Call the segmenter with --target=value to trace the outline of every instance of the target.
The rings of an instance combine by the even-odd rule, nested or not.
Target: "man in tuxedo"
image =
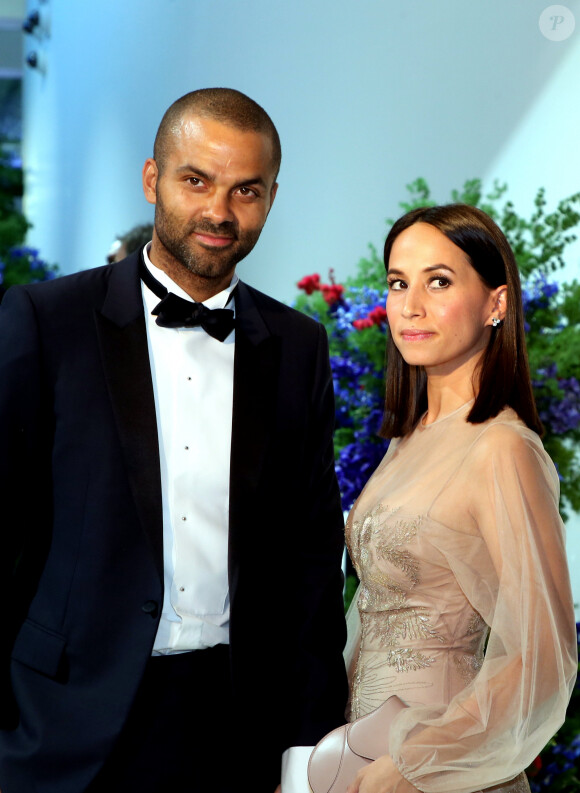
[[[170,793],[230,793],[242,789],[272,793],[306,749],[344,720],[346,689],[341,561],[343,525],[332,451],[333,399],[326,335],[321,325],[239,281],[235,267],[254,247],[275,198],[281,153],[277,131],[263,108],[232,89],[202,89],[178,99],[165,114],[143,173],[144,196],[156,207],[152,242],[121,261],[42,284],[11,288],[0,307],[0,481],[4,490],[0,582],[3,597],[0,786],[2,793]]]

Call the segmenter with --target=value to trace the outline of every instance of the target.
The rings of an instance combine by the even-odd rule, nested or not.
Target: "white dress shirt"
[[[163,515],[164,599],[161,618],[153,652],[164,654],[205,648],[229,641],[229,597],[227,568],[228,548],[229,485],[235,330],[222,343],[209,335],[199,326],[188,328],[165,328],[157,325],[152,311],[161,300],[142,282],[142,291],[146,314],[147,335],[157,419],[160,459]],[[166,273],[152,264],[145,247],[145,264],[157,280],[170,291],[186,300],[192,300]],[[229,287],[203,303],[209,308],[224,308],[238,280],[235,274]],[[236,310],[233,297],[227,307]]]

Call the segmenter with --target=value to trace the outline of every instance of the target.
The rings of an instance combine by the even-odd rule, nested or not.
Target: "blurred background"
[[[509,185],[507,195],[521,215],[530,214],[538,188],[545,188],[548,209],[580,189],[580,94],[580,0],[567,0],[566,6],[552,6],[544,0],[490,0],[468,3],[463,0],[292,0],[101,0],[97,3],[74,0],[0,0],[0,134],[9,140],[15,158],[22,157],[25,178],[24,213],[32,225],[26,241],[64,273],[102,265],[114,240],[137,224],[151,222],[153,214],[141,191],[141,169],[164,111],[178,96],[198,87],[225,86],[241,89],[265,107],[279,129],[284,149],[278,196],[257,248],[238,268],[242,279],[288,303],[295,299],[297,280],[315,271],[325,278],[332,267],[338,281],[350,275],[371,244],[381,249],[387,229],[386,219],[399,216],[409,182],[425,178],[435,201],[444,202],[469,179],[480,178],[487,190],[498,180]],[[568,521],[568,544],[576,598],[580,600],[580,521],[576,515]],[[579,276],[580,246],[576,242],[567,250],[565,267],[555,277],[569,281]]]

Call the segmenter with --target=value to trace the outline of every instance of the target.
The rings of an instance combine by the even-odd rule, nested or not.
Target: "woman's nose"
[[[408,288],[405,293],[402,309],[402,315],[406,318],[422,315],[424,312],[423,302],[417,289],[412,288]]]

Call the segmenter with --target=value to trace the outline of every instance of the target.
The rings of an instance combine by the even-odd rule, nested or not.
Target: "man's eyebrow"
[[[265,188],[267,187],[266,183],[261,176],[257,176],[244,180],[237,185],[238,187],[254,185],[259,185]]]
[[[208,181],[212,181],[212,176],[206,173],[201,169],[193,165],[189,164],[185,164],[178,167],[177,172],[178,174],[182,173],[191,172],[202,177]]]
[[[184,165],[177,167],[177,174],[186,173],[193,173],[209,181],[213,181],[214,177],[195,166],[190,164],[184,164]],[[240,187],[254,185],[258,185],[266,189],[267,185],[262,176],[256,176],[243,180],[236,185],[236,187]]]

